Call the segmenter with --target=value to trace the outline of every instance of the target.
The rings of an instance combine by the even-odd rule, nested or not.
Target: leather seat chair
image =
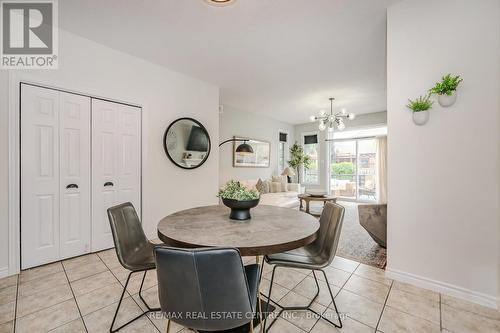
[[[116,251],[117,256],[119,261],[123,267],[130,271],[128,275],[110,328],[110,332],[116,332],[142,316],[150,312],[160,311],[160,308],[152,308],[147,304],[142,295],[142,289],[147,271],[152,270],[156,268],[154,257],[154,244],[149,241],[145,235],[140,221],[135,209],[131,203],[127,202],[110,208],[107,211]],[[147,308],[146,311],[116,329],[113,328],[122,301],[132,274],[137,272],[144,272],[139,291],[140,298]]]
[[[323,269],[331,264],[335,256],[341,231],[345,208],[335,203],[327,202],[325,205],[320,218],[320,227],[315,241],[309,245],[287,252],[264,256],[267,263],[274,266],[272,272],[269,294],[267,298],[266,309],[265,313],[268,312],[270,300],[281,308],[280,311],[269,327],[273,325],[275,321],[281,314],[284,310],[309,310],[338,328],[342,328],[342,323],[334,298],[327,276]],[[307,306],[284,307],[271,300],[272,290],[275,274],[278,267],[284,267],[308,270],[312,270],[313,276],[315,280],[317,291],[314,297]],[[316,275],[317,270],[322,272],[328,288],[339,323],[337,324],[322,316],[322,315],[311,309],[311,306],[319,294],[319,284]],[[264,322],[264,333],[266,331],[267,316]]]
[[[160,246],[156,246],[155,252],[158,280],[158,292],[161,309],[168,319],[167,328],[168,333],[172,321],[193,330],[208,331],[218,331],[232,329],[250,323],[250,331],[253,332],[253,320],[256,312],[260,267],[256,264],[243,266],[239,250],[232,248],[217,248],[183,249]]]

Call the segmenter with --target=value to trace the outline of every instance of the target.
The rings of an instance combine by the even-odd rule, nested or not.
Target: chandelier
[[[324,131],[327,127],[329,132],[333,132],[335,125],[340,132],[345,128],[344,119],[353,120],[356,114],[352,113],[347,114],[346,109],[341,109],[341,111],[334,114],[333,111],[333,101],[336,99],[332,97],[329,99],[331,103],[330,114],[327,114],[323,109],[318,116],[310,116],[311,123],[319,120],[319,125],[318,127],[320,131]]]

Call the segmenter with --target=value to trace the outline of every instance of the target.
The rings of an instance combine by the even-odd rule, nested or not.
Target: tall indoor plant
[[[311,160],[309,155],[305,154],[303,148],[296,142],[295,142],[290,149],[290,160],[287,162],[290,167],[296,170],[298,182],[300,183],[300,170],[302,166],[305,170],[306,170],[310,168],[311,164]]]

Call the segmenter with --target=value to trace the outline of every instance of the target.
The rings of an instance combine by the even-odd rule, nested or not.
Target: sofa
[[[299,206],[298,194],[302,193],[300,184],[296,183],[287,183],[286,185],[287,191],[274,192],[270,193],[261,193],[259,205],[269,205],[288,208],[298,208]],[[255,188],[258,180],[240,180],[240,183],[250,188]]]
[[[373,204],[361,205],[361,203],[358,207],[359,222],[361,226],[365,229],[375,242],[384,248],[386,248],[387,238],[387,204]]]

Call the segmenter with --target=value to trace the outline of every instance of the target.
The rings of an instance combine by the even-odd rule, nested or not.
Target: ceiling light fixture
[[[235,3],[234,2],[237,0],[206,0],[204,1],[210,5],[215,6],[220,6],[218,7],[224,6],[228,6]]]
[[[349,113],[349,115],[344,107],[340,112],[333,114],[333,101],[336,99],[332,97],[329,99],[331,103],[330,114],[328,114],[322,109],[319,116],[310,116],[311,123],[312,122],[319,120],[319,125],[318,127],[320,131],[324,131],[327,127],[329,132],[333,132],[335,125],[340,132],[345,129],[344,119],[353,120],[355,117],[355,113]]]

